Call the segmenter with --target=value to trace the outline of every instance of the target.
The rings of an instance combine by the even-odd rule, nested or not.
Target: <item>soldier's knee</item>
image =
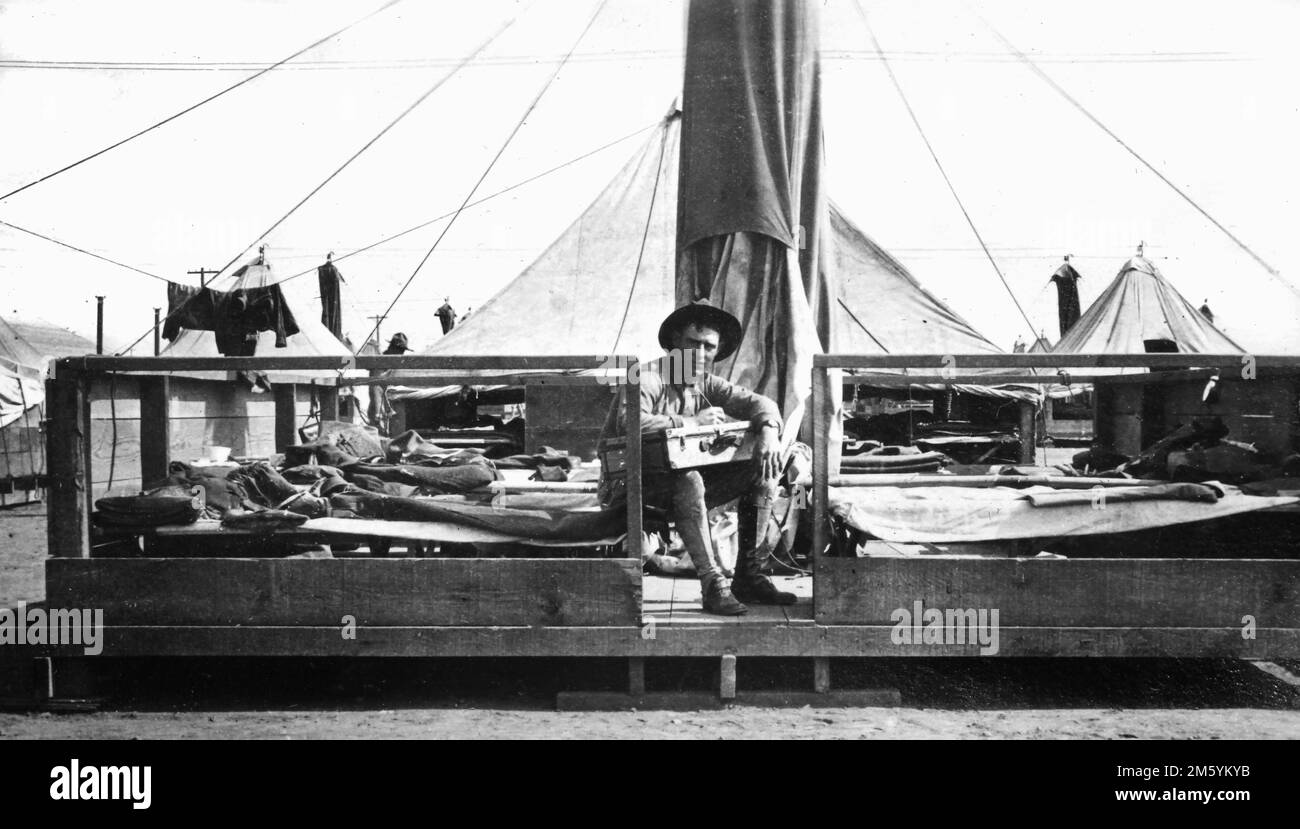
[[[675,493],[681,497],[703,497],[705,493],[705,488],[702,475],[698,470],[690,470],[677,475],[675,482]]]

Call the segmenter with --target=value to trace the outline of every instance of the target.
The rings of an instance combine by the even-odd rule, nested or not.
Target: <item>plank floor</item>
[[[773,577],[778,589],[795,593],[799,600],[793,606],[751,606],[747,614],[736,617],[724,617],[703,613],[701,587],[697,578],[679,578],[645,575],[643,579],[643,616],[654,619],[656,625],[813,625],[812,580],[810,576],[788,577]]]

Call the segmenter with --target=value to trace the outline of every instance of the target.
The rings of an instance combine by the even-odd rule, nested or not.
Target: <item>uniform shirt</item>
[[[749,421],[755,429],[769,423],[779,430],[782,423],[779,408],[774,401],[712,374],[704,373],[697,376],[695,384],[679,385],[667,383],[662,373],[648,372],[640,373],[638,386],[641,409],[641,430],[643,434],[686,425],[687,419],[696,415],[703,409],[715,406],[722,408],[726,415],[736,420]],[[612,408],[604,432],[604,437],[623,436],[626,422],[626,411],[620,394],[618,406]]]

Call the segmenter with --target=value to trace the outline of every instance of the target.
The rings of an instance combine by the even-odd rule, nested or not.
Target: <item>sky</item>
[[[548,246],[591,202],[680,94],[684,23],[682,0],[485,0],[473,4],[404,0],[285,65],[135,140],[0,202],[0,219],[174,281],[198,283],[187,271],[222,267],[256,242],[273,224],[432,86],[439,88],[264,238],[268,257],[280,277],[310,272],[284,284],[294,304],[316,306],[315,268],[329,251],[343,255],[541,173],[612,142],[625,140],[477,207],[343,262],[346,332],[360,341],[410,280],[381,332],[404,331],[418,351],[437,337],[436,309],[447,295],[460,312],[484,303]],[[1300,96],[1295,95],[1300,4],[1278,0],[1089,2],[862,0],[867,20],[954,188],[1035,330],[1057,339],[1055,294],[1047,278],[1072,253],[1086,309],[1138,245],[1194,306],[1208,301],[1224,331],[1253,353],[1300,353],[1300,255],[1290,241],[1300,223]],[[0,193],[8,192],[175,113],[371,12],[383,3],[326,0],[0,1]],[[1031,331],[986,257],[893,86],[853,0],[825,0],[821,14],[828,191],[848,216],[985,335],[1005,349]],[[94,338],[95,295],[105,295],[107,347],[118,350],[151,330],[154,306],[167,306],[163,282],[0,226],[0,315],[59,323]],[[1062,88],[1277,271],[1274,276],[1009,52],[994,31],[1026,53]],[[524,114],[570,49],[574,54],[510,139]],[[514,22],[463,68],[456,67],[512,18]]]

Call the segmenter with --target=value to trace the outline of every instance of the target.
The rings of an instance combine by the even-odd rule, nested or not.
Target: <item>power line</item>
[[[94,258],[164,282],[171,282],[166,278],[90,251],[71,244],[0,219],[1,225]]]
[[[320,190],[427,98],[460,69],[486,48],[517,20],[520,15],[515,15],[507,21],[455,67],[441,78],[341,165],[305,196],[269,228],[225,265],[218,273],[225,271],[268,235]],[[123,351],[130,351],[149,335],[149,329],[145,332]],[[169,311],[164,319],[170,319],[186,305],[188,301]],[[214,284],[219,277],[213,277]]]
[[[1159,169],[1141,155],[1053,79],[1027,55],[1020,50],[986,19],[976,11],[968,6],[968,11],[983,23],[996,38],[1015,56],[1089,120],[1117,143],[1176,193],[1252,258],[1271,275],[1299,296],[1300,289],[1282,277],[1280,272],[1214,217],[1187,193],[1179,187]]]
[[[599,4],[569,51],[555,68],[478,179],[432,245],[398,292],[384,313],[386,318],[443,239],[503,154],[564,67],[607,3],[607,0],[600,0]],[[376,332],[372,330],[362,341],[368,340]]]
[[[347,25],[246,78],[160,121],[83,158],[6,193],[0,197],[1,201],[80,165],[160,127],[246,84],[288,62],[300,55],[342,34],[357,25],[402,1],[390,0],[384,5]]]
[[[456,75],[458,71],[473,60],[517,21],[518,14],[505,22],[472,52],[463,58],[450,72],[446,73],[337,168],[248,245],[233,257],[220,271],[224,272],[255,246],[269,235],[303,205],[415,109],[427,99],[447,81]]]
[[[855,5],[875,49],[881,56],[881,62],[906,109],[921,138],[953,197],[994,270],[1029,329],[1032,336],[1036,336],[1036,328],[1015,295],[961,199],[924,130],[889,62],[886,58],[877,38],[870,24],[865,10],[860,0],[855,0]]]
[[[475,207],[585,159],[602,151],[624,142],[657,126],[659,122],[655,122],[550,168],[509,186],[467,204],[464,209]],[[335,256],[333,261],[336,263],[353,256],[363,253],[455,215],[458,211],[451,211],[365,246],[344,254]],[[311,268],[282,279],[282,283],[316,272],[317,268]]]

